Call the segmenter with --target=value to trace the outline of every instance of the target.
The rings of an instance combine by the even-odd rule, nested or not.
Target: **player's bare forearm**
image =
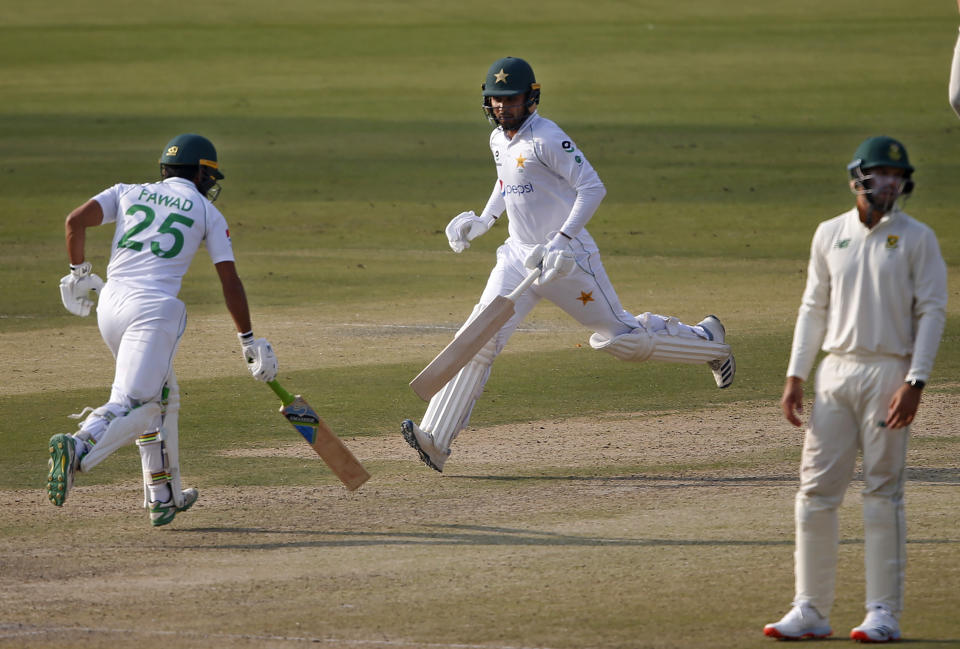
[[[71,264],[81,264],[85,259],[85,228],[101,225],[103,218],[102,206],[96,201],[91,199],[75,209],[65,218],[65,235],[68,257]]]
[[[243,285],[237,273],[234,261],[224,261],[215,265],[221,282],[225,303],[239,333],[244,333],[252,330],[249,308]]]

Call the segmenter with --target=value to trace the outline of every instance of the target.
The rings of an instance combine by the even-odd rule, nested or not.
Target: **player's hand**
[[[254,378],[260,381],[267,382],[274,380],[278,372],[278,361],[270,343],[264,338],[254,339],[251,331],[246,334],[238,334],[247,366]]]
[[[64,306],[69,312],[79,316],[88,316],[94,304],[91,293],[98,294],[104,285],[104,281],[98,275],[91,273],[92,265],[88,262],[84,262],[78,265],[71,265],[71,272],[60,280],[61,299]]]
[[[803,382],[799,377],[791,376],[787,378],[780,404],[785,417],[789,422],[795,426],[800,427],[802,422],[799,416],[802,411],[803,397]]]
[[[527,256],[524,261],[524,267],[529,270],[531,270],[542,267],[542,263],[546,250],[545,246],[542,243],[534,247]]]
[[[557,232],[545,247],[542,262],[542,273],[538,281],[541,286],[555,279],[569,275],[576,268],[576,259],[569,246],[570,238]]]
[[[450,247],[454,252],[459,253],[471,246],[469,242],[487,232],[495,221],[492,216],[484,217],[477,216],[473,211],[466,211],[459,214],[452,219],[446,228],[446,234]]]
[[[888,428],[894,429],[898,429],[912,424],[919,407],[920,399],[921,401],[922,390],[903,384],[894,395],[889,405],[888,412],[885,424]]]

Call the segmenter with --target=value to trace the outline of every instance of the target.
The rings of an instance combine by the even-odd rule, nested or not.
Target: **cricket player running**
[[[637,317],[624,310],[606,274],[596,244],[585,227],[606,194],[605,187],[583,153],[555,123],[537,114],[541,91],[530,65],[521,58],[506,57],[492,63],[482,87],[483,109],[494,129],[489,139],[498,179],[480,216],[470,211],[455,216],[445,230],[452,250],[460,254],[472,240],[488,231],[506,210],[509,220],[507,240],[498,248],[496,263],[478,303],[465,325],[498,296],[508,296],[533,269],[543,268],[538,281],[516,301],[514,315],[450,382],[432,397],[420,425],[405,419],[401,433],[428,466],[440,472],[450,454],[450,444],[465,426],[488,377],[493,363],[520,322],[542,298],[551,301],[593,332],[590,345],[625,361],[653,360],[708,364],[720,389],[732,385],[736,366],[720,320],[710,315],[693,327],[674,318],[647,312]]]
[[[866,601],[866,618],[849,633],[852,639],[865,642],[886,642],[900,639],[899,617],[903,608],[906,541],[904,502],[904,476],[908,436],[944,330],[947,298],[946,266],[933,231],[898,208],[897,199],[911,194],[913,169],[903,144],[889,137],[871,137],[860,144],[848,169],[856,207],[819,225],[813,237],[806,285],[797,319],[781,407],[787,420],[799,427],[804,384],[820,349],[828,353],[817,369],[813,407],[805,435],[795,507],[795,594],[792,609],[779,621],[764,628],[766,636],[790,639],[826,637],[832,633],[829,617],[834,598],[838,543],[838,510],[854,472],[858,449],[862,449]]]
[[[50,465],[47,488],[50,502],[62,507],[72,486],[76,471],[88,472],[118,448],[135,441],[139,445],[144,485],[144,503],[153,526],[165,525],[196,502],[198,490],[181,488],[178,454],[179,391],[173,368],[173,359],[186,324],[185,304],[177,297],[183,277],[200,246],[205,245],[221,281],[225,302],[237,329],[245,361],[256,380],[269,381],[277,376],[277,358],[265,338],[254,339],[245,292],[235,267],[227,223],[212,202],[219,195],[221,178],[215,148],[207,138],[187,133],[170,140],[160,157],[161,182],[113,185],[72,211],[65,220],[66,242],[71,272],[60,281],[62,303],[71,313],[87,317],[93,304],[90,292],[100,292],[96,310],[100,333],[115,358],[115,376],[108,402],[90,412],[73,435],[55,434],[50,439]],[[106,284],[92,270],[85,258],[85,229],[116,222]]]

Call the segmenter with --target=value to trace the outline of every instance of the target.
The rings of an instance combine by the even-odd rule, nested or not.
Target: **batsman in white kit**
[[[143,184],[115,184],[73,210],[65,220],[66,240],[71,272],[60,281],[62,303],[71,313],[86,317],[95,303],[100,334],[115,358],[115,375],[108,402],[95,409],[85,408],[78,418],[90,411],[75,434],[56,434],[51,437],[47,494],[53,505],[62,506],[71,489],[77,472],[87,473],[116,450],[135,441],[140,450],[145,502],[153,526],[165,525],[196,502],[199,493],[193,488],[182,490],[178,454],[178,419],[180,396],[172,362],[186,324],[186,307],[178,297],[182,280],[200,246],[205,246],[217,271],[227,308],[237,329],[245,359],[253,376],[260,381],[274,380],[278,367],[272,347],[264,338],[254,339],[245,291],[236,270],[227,223],[213,203],[221,189],[217,181],[223,178],[212,142],[196,134],[182,134],[169,141],[160,158],[161,181]],[[91,263],[85,260],[86,229],[106,223],[116,223],[106,282],[92,272]]]
[[[494,128],[489,139],[497,176],[490,197],[480,215],[470,211],[455,216],[445,230],[452,250],[460,254],[472,240],[488,231],[506,210],[509,236],[497,251],[496,263],[475,309],[460,332],[497,297],[510,295],[532,272],[540,275],[529,289],[516,296],[514,313],[469,362],[429,400],[429,405],[419,426],[411,420],[402,421],[402,434],[427,466],[441,472],[450,454],[450,444],[467,425],[474,405],[482,392],[493,363],[520,322],[542,298],[551,301],[591,331],[590,345],[625,361],[663,361],[709,365],[718,387],[727,388],[734,381],[735,361],[719,318],[709,315],[696,325],[686,325],[676,318],[649,313],[634,316],[621,305],[602,264],[598,248],[585,227],[605,196],[606,188],[581,150],[555,123],[539,115],[540,87],[529,64],[521,58],[505,57],[493,63],[482,86],[483,110]]]
[[[839,536],[838,509],[853,476],[858,452],[862,452],[862,491],[866,617],[849,635],[861,642],[891,642],[901,638],[899,619],[903,609],[906,548],[904,493],[906,452],[909,433],[934,362],[946,320],[947,288],[946,266],[933,230],[902,211],[897,200],[913,192],[913,171],[905,147],[892,137],[870,137],[859,146],[848,169],[856,207],[819,225],[813,237],[806,285],[797,319],[781,407],[787,420],[799,427],[804,385],[820,349],[827,353],[817,369],[812,412],[806,429],[800,471],[800,486],[795,498],[795,593],[792,608],[780,621],[764,626],[766,636],[785,639],[822,638],[832,634],[829,618],[834,599]]]

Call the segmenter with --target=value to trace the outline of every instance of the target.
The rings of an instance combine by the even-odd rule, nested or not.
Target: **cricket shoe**
[[[50,502],[56,506],[62,506],[72,488],[75,474],[79,466],[79,461],[76,449],[76,442],[72,436],[67,434],[54,434],[49,441],[49,448],[50,458],[48,462],[49,469],[47,479],[47,492]]]
[[[165,525],[173,521],[176,514],[187,510],[194,505],[198,498],[198,490],[195,488],[189,488],[182,491],[183,499],[183,505],[177,507],[172,498],[168,501],[162,502],[151,501],[149,504],[149,509],[151,525],[156,527]]]
[[[401,432],[407,443],[417,451],[421,460],[430,468],[442,473],[443,467],[450,454],[450,450],[443,451],[436,447],[431,433],[423,431],[411,420],[404,420],[401,425]]]
[[[794,605],[784,617],[776,623],[768,624],[764,627],[764,635],[769,637],[786,640],[821,639],[830,636],[832,632],[828,619],[820,615],[818,611],[807,602],[802,602]]]
[[[729,387],[733,383],[736,370],[735,358],[732,352],[724,359],[713,360],[707,363],[712,372],[718,387],[722,389]],[[698,324],[707,334],[709,340],[720,343],[725,343],[725,327],[716,315],[708,315]]]
[[[863,643],[882,643],[900,640],[901,636],[899,625],[895,616],[885,607],[878,605],[871,605],[868,609],[865,619],[860,625],[851,630],[850,638]]]

